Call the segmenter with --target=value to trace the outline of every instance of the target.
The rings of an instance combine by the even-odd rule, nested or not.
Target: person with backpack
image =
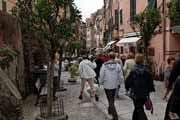
[[[130,89],[130,97],[132,98],[134,105],[134,110],[132,118],[132,120],[148,120],[148,119],[144,111],[144,109],[143,107],[147,100],[149,99],[150,93],[151,92],[155,91],[154,85],[153,83],[152,76],[150,72],[146,66],[144,64],[144,56],[141,54],[137,54],[135,60],[136,63],[134,67],[130,73],[125,83],[125,87],[128,92]]]
[[[122,68],[121,68],[120,64],[118,64],[115,60],[115,53],[113,52],[111,52],[107,55],[109,56],[109,60],[102,65],[100,72],[100,77],[99,81],[101,85],[102,84],[104,88],[106,96],[107,96],[107,98],[109,105],[108,109],[108,113],[113,116],[113,120],[118,120],[118,115],[114,104],[115,100],[115,94],[117,89],[124,77],[123,76]]]

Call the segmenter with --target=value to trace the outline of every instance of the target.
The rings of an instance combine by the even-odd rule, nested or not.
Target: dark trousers
[[[115,100],[115,97],[116,89],[105,89],[105,91],[109,105],[108,109],[108,113],[112,115],[113,116],[113,120],[118,120],[118,115],[114,104]]]
[[[143,107],[146,101],[146,97],[138,97],[140,98],[136,97],[134,99],[133,97],[134,109],[132,120],[148,120],[146,115],[144,111],[144,107]]]
[[[56,92],[58,88],[59,84],[58,86],[58,77],[54,77],[53,82],[53,98],[57,97],[56,96]]]

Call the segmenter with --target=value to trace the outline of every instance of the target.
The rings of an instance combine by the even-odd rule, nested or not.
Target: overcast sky
[[[82,12],[83,20],[84,22],[86,18],[90,17],[90,14],[94,13],[97,9],[100,9],[103,5],[103,0],[75,0],[75,2],[77,6],[80,10]]]

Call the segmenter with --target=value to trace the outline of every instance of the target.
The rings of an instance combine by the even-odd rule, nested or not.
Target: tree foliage
[[[132,24],[132,28],[136,31],[136,30],[140,31],[140,34],[142,38],[144,40],[144,44],[145,46],[143,47],[148,47],[149,43],[149,42],[151,39],[154,32],[154,31],[159,24],[161,20],[161,18],[160,13],[158,9],[152,8],[153,9],[148,9],[143,12],[136,15],[135,18],[135,19]]]
[[[149,45],[149,42],[151,39],[155,30],[160,23],[161,21],[161,16],[159,10],[155,8],[147,8],[146,10],[136,15],[134,20],[132,24],[131,25],[134,31],[136,31],[140,32],[140,35],[142,40],[144,53],[146,57],[146,63],[148,60],[148,53],[147,49]]]
[[[180,0],[171,0],[168,4],[169,12],[168,13],[171,20],[172,24],[180,24]]]
[[[73,24],[77,21],[79,21],[81,17],[80,12],[75,5],[73,1],[74,0],[50,0],[52,1],[46,0],[37,0],[36,4],[30,0],[18,0],[16,7],[13,10],[13,14],[19,18],[22,24],[22,28],[24,32],[28,31],[32,32],[41,39],[46,47],[49,51],[49,52],[52,57],[54,53],[67,42],[68,38],[72,37],[73,33]],[[24,16],[28,15],[28,17]]]
[[[73,30],[74,24],[78,21],[80,21],[81,17],[80,12],[74,3],[74,0],[36,0],[36,2],[35,2],[31,0],[18,0],[17,5],[15,6],[13,10],[13,14],[17,17],[18,17],[21,23],[22,30],[26,33],[32,33],[39,38],[44,45],[46,49],[48,49],[49,62],[48,69],[48,82],[47,80],[48,88],[48,114],[50,117],[52,110],[52,93],[53,83],[52,83],[54,67],[53,63],[55,58],[55,53],[59,51],[60,50],[64,49],[64,46],[73,35]]]
[[[6,48],[0,48],[0,67],[4,69],[5,68],[9,67],[10,63],[10,62],[14,60],[15,56],[17,56],[18,52],[14,50],[9,47],[4,47]]]

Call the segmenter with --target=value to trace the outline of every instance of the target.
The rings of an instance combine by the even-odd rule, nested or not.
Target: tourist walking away
[[[39,102],[40,97],[43,95],[45,95],[46,97],[47,93],[43,93],[42,95],[43,87],[45,89],[46,88],[47,78],[47,69],[44,68],[44,65],[39,65],[37,70],[35,70],[35,72],[33,76],[34,77],[36,78],[36,82],[35,85],[37,89],[37,96],[35,104],[35,106],[37,106]],[[43,91],[46,92],[48,91]]]
[[[135,59],[136,64],[130,73],[126,81],[125,86],[126,90],[129,91],[130,89],[130,97],[132,98],[134,105],[134,110],[132,118],[132,120],[148,120],[148,119],[144,111],[144,109],[143,107],[145,103],[149,98],[150,96],[150,92],[151,92],[155,91],[153,82],[151,73],[149,71],[145,65],[144,64],[144,56],[141,54],[137,54],[137,55]]]
[[[94,86],[94,80],[96,76],[96,72],[95,74],[94,70],[96,67],[96,63],[94,62],[90,62],[92,61],[88,60],[88,56],[84,55],[83,56],[83,60],[80,62],[79,67],[79,72],[81,80],[81,89],[79,99],[81,100],[83,99],[83,95],[86,82],[88,82],[91,88],[91,93],[95,96],[95,100],[98,101],[99,99],[96,93]]]
[[[126,55],[123,54],[121,57],[121,59],[123,66],[124,66],[126,59]]]
[[[120,63],[121,69],[124,69],[123,68],[123,64],[120,58],[120,57],[119,53],[115,53],[115,60],[119,65]],[[117,89],[115,94],[116,98],[120,98],[119,95],[119,91],[121,86],[119,85]],[[122,70],[122,71],[123,71],[124,70]]]
[[[163,100],[167,100],[167,97],[169,93],[169,90],[167,88],[169,83],[169,78],[174,64],[175,60],[175,58],[173,57],[169,57],[167,60],[167,65],[164,72],[164,78],[165,88],[167,89],[165,95],[164,94]]]
[[[100,72],[100,84],[102,84],[104,88],[107,98],[109,105],[108,109],[108,113],[113,116],[113,120],[118,120],[118,115],[114,104],[115,100],[115,94],[117,87],[118,89],[118,84],[119,86],[122,80],[123,82],[123,74],[120,64],[118,64],[115,60],[115,53],[113,52],[111,52],[107,55],[109,56],[109,60],[103,64],[101,69]]]
[[[53,76],[53,100],[55,100],[56,99],[56,92],[59,86],[60,83],[58,82],[58,76],[59,76],[59,60],[58,60],[58,57],[55,57],[55,60],[54,60],[54,76]],[[58,55],[55,55],[58,56]],[[57,53],[56,53],[57,54]]]
[[[104,62],[101,58],[102,54],[100,53],[96,53],[96,59],[95,60],[97,67],[94,69],[96,73],[96,79],[98,86],[99,84],[99,76],[100,70],[102,66],[102,65]]]
[[[170,120],[169,115],[170,112],[173,112],[179,110],[180,108],[178,105],[179,104],[175,105],[175,103],[180,103],[180,102],[178,102],[179,98],[180,97],[178,97],[180,93],[179,88],[179,83],[178,81],[174,88],[174,90],[170,97],[166,108],[166,112],[165,115],[164,120]],[[175,80],[179,80],[180,72],[180,55],[179,55],[174,64],[169,78],[169,82],[168,87],[167,87],[169,91],[172,90],[173,87],[175,82],[177,81]],[[180,118],[180,115],[179,116]]]
[[[133,53],[129,53],[127,57],[127,60],[126,60],[123,68],[125,80],[126,82],[126,80],[129,75],[131,71],[134,67],[135,64],[134,55]],[[126,93],[127,94],[128,94],[127,90]]]
[[[123,65],[123,64],[120,58],[120,57],[119,53],[115,53],[115,61],[121,65],[122,67]]]

